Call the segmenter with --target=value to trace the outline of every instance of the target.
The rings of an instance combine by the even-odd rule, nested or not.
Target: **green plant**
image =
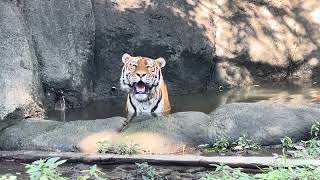
[[[316,139],[318,138],[315,138],[311,139],[307,141],[303,141],[304,145],[305,143],[306,149],[306,153],[313,158],[316,158],[320,156],[320,140]]]
[[[205,151],[210,152],[214,152],[221,153],[226,152],[229,147],[230,144],[229,143],[226,139],[222,137],[218,137],[216,140],[216,142],[212,145],[207,144],[199,145],[198,147],[204,150]]]
[[[101,180],[108,180],[106,179],[108,178],[102,177],[106,175],[101,171],[98,169],[96,165],[92,165],[94,166],[91,166],[89,170],[84,170],[80,172],[86,175],[80,176],[76,179],[79,180],[86,180],[90,179]]]
[[[312,137],[319,137],[320,133],[320,122],[315,122],[317,123],[314,123],[311,127],[310,133]]]
[[[261,148],[261,146],[259,144],[255,143],[250,139],[247,138],[246,135],[242,135],[244,136],[240,136],[237,141],[232,143],[234,151],[235,150],[260,150]]]
[[[45,160],[41,159],[36,161],[31,164],[26,165],[27,173],[29,174],[30,178],[30,180],[66,180],[67,178],[61,176],[61,174],[57,171],[57,167],[62,164],[66,162],[66,160],[59,160],[59,158],[57,156],[56,158],[52,158]]]
[[[320,179],[320,168],[318,167],[307,166],[301,167],[294,167],[291,166],[287,167],[270,167],[264,170],[264,173],[261,173],[254,176],[258,179],[269,180],[296,180],[300,179],[307,180],[315,180]]]
[[[158,173],[155,168],[152,168],[154,167],[147,165],[149,164],[145,162],[143,163],[136,163],[138,175],[139,174],[141,175],[143,180],[161,180],[163,179]]]
[[[206,176],[201,178],[200,180],[249,180],[254,179],[253,177],[247,174],[242,172],[240,168],[234,169],[231,168],[231,167],[224,165],[219,165],[218,167],[217,165],[215,171],[211,173],[206,175]]]
[[[286,136],[282,139],[281,138],[282,147],[282,151],[283,155],[287,154],[287,151],[291,149],[294,149],[294,145],[292,139],[290,137]]]
[[[119,154],[124,155],[122,154],[127,154],[131,155],[132,154],[136,154],[138,150],[138,145],[131,142],[128,146],[127,144],[122,142],[118,143],[114,143],[110,141],[99,141],[98,143],[97,141],[98,151],[100,153],[106,153]]]
[[[17,180],[17,177],[12,175],[0,175],[0,180]]]

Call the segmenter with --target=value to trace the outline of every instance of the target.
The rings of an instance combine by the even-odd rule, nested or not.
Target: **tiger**
[[[161,57],[156,59],[153,59],[146,57],[137,56],[135,57],[125,53],[122,57],[123,66],[121,75],[120,80],[120,89],[128,93],[127,98],[126,109],[128,113],[133,113],[137,115],[144,113],[150,113],[154,114],[166,113],[170,112],[171,108],[168,95],[167,87],[163,79],[163,76],[161,70],[166,64],[165,59]]]

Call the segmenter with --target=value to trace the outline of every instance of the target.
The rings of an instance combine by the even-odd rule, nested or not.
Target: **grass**
[[[242,135],[244,136],[240,136],[236,142],[232,143],[233,147],[232,149],[235,150],[239,150],[243,151],[250,150],[261,150],[261,146],[257,143],[253,142],[254,141],[246,137],[246,135]]]
[[[208,144],[199,145],[199,148],[203,150],[204,151],[209,152],[213,152],[222,153],[227,151],[230,145],[228,141],[224,138],[223,137],[219,137],[215,140],[217,141],[212,145]]]
[[[153,167],[149,165],[145,162],[146,163],[136,163],[137,169],[137,173],[140,174],[143,180],[161,180],[165,178],[161,177],[154,167]]]
[[[238,140],[230,144],[225,138],[221,137],[219,137],[217,138],[215,143],[211,145],[209,144],[204,144],[199,146],[200,149],[206,152],[210,152],[223,153],[229,151],[227,150],[239,151],[258,150],[262,149],[260,148],[262,147],[258,144],[253,142],[254,141],[250,139],[243,135],[238,138]]]
[[[0,180],[17,180],[17,177],[12,175],[0,175]]]
[[[92,165],[94,166],[91,166],[89,170],[85,170],[81,171],[82,175],[83,173],[84,175],[78,177],[77,180],[87,180],[91,179],[100,180],[106,180],[105,175],[103,172],[98,169],[96,165]]]
[[[286,167],[285,166],[281,167],[271,167],[264,169],[262,169],[262,172],[257,174],[249,174],[242,172],[241,168],[232,169],[231,167],[223,165],[221,165],[216,167],[216,170],[208,174],[204,177],[203,177],[199,180],[301,180],[316,180],[320,179],[320,167],[304,166],[306,167],[294,167],[290,166]]]
[[[26,165],[27,173],[29,176],[30,180],[69,180],[69,178],[65,177],[63,177],[61,173],[58,171],[58,167],[66,162],[66,160],[58,160],[61,158],[55,157],[57,158],[52,158],[44,160],[42,159],[32,162],[34,163],[28,164]],[[107,180],[107,178],[103,177],[106,175],[98,169],[96,165],[92,165],[89,170],[85,170],[81,171],[81,175],[77,177],[77,180]],[[0,180],[14,180],[18,179],[14,176],[7,176],[9,177],[4,176],[0,176]]]
[[[216,166],[216,167],[215,171],[208,174],[206,176],[201,178],[200,180],[237,180],[247,180],[254,179],[253,177],[248,174],[242,172],[240,168],[234,169],[231,168],[231,167],[224,165],[219,165],[221,166]]]
[[[122,155],[127,154],[131,155],[133,154],[137,154],[138,150],[138,145],[132,142],[128,145],[127,144],[122,142],[118,143],[114,143],[110,141],[101,141],[97,143],[98,148],[98,152],[101,153],[105,154],[107,153],[118,154]]]
[[[320,158],[320,142],[319,138],[320,132],[320,122],[315,122],[317,123],[313,124],[310,131],[311,139],[304,141],[299,142],[303,145],[298,145],[294,144],[291,138],[286,136],[286,137],[281,140],[282,144],[282,151],[284,156],[298,157],[303,158]]]

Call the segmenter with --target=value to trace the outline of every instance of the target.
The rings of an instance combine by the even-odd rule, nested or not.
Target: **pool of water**
[[[215,90],[210,90],[200,93],[176,96],[171,96],[170,100],[172,108],[172,113],[186,111],[198,111],[206,113],[210,113],[218,107],[224,104],[236,102],[259,102],[264,101],[297,105],[315,103],[319,103],[320,99],[320,84],[304,84],[282,83],[274,83],[272,84],[266,84],[249,86],[247,87],[221,91]],[[66,112],[56,111],[52,111],[47,114],[47,119],[71,121],[76,120],[84,120],[101,119],[116,116],[126,117],[125,107],[126,97],[118,97],[116,98],[110,98],[106,100],[95,101],[90,103],[87,107],[78,109],[67,110]]]

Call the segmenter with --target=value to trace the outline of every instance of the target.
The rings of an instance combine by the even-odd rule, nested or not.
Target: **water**
[[[315,103],[319,103],[320,91],[320,86],[316,84],[302,84],[280,83],[275,84],[267,84],[252,86],[225,91],[211,90],[201,93],[176,96],[171,96],[170,98],[172,109],[171,113],[186,111],[198,111],[206,113],[209,113],[221,105],[234,102],[256,102],[267,101],[277,103],[281,103],[297,105]],[[86,108],[61,111],[52,111],[47,114],[47,119],[56,120],[64,120],[68,121],[79,120],[84,120],[101,119],[116,116],[126,117],[125,107],[126,99],[125,97],[112,98],[101,101],[95,101],[89,104]]]

